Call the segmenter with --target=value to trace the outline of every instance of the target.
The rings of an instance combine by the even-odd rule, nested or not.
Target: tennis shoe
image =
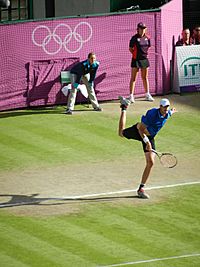
[[[127,108],[130,104],[131,103],[130,100],[121,96],[118,97],[120,101],[121,106],[120,104],[120,107],[122,110],[126,110]]]
[[[148,194],[147,195],[142,187],[141,189],[137,191],[138,197],[144,199],[149,199],[150,198]]]
[[[96,107],[95,106],[94,111],[96,111],[100,112],[104,110],[99,106],[100,107]]]
[[[145,98],[146,102],[147,101],[153,102],[154,100],[154,98],[150,95],[152,94],[147,94]]]
[[[65,112],[66,115],[72,115],[72,110],[71,110],[67,108]]]
[[[128,99],[130,100],[130,103],[135,103],[135,100],[133,95],[130,95]]]

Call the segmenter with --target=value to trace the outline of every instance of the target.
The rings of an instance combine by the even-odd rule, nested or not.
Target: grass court
[[[103,112],[94,112],[82,105],[76,105],[76,112],[71,116],[65,116],[63,106],[35,109],[0,112],[0,153],[0,266],[5,267],[69,267],[111,266],[178,267],[193,267],[200,266],[200,209],[199,205],[200,183],[199,165],[200,137],[199,133],[200,127],[200,94],[182,96],[176,95],[169,95],[170,103],[177,108],[178,112],[170,119],[156,137],[156,146],[159,151],[174,153],[178,159],[178,165],[173,169],[164,169],[157,160],[149,180],[147,187],[151,188],[156,187],[160,188],[149,190],[150,200],[137,199],[135,191],[140,181],[144,165],[144,156],[139,142],[124,139],[117,136],[117,130],[120,111],[118,102],[102,103]],[[147,110],[158,105],[161,97],[156,97],[154,103],[145,102],[139,99],[127,110],[127,126],[136,123]],[[71,196],[83,196],[73,200]],[[114,194],[124,190],[128,192]],[[167,185],[178,185],[173,187]]]

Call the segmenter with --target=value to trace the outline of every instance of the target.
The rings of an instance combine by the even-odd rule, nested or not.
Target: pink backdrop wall
[[[108,100],[117,99],[118,95],[128,96],[129,90],[130,68],[131,55],[128,49],[130,37],[135,34],[137,22],[143,21],[147,24],[152,46],[150,50],[149,57],[151,66],[149,72],[150,90],[153,95],[163,93],[163,77],[169,78],[169,60],[171,56],[171,48],[173,35],[180,34],[180,29],[182,25],[181,19],[176,20],[177,12],[171,12],[171,17],[167,16],[167,8],[159,12],[147,12],[143,13],[81,18],[69,18],[54,20],[29,22],[0,26],[0,43],[1,47],[0,52],[1,67],[0,74],[0,110],[3,110],[33,106],[59,104],[66,103],[66,99],[61,92],[60,71],[68,69],[74,64],[87,58],[87,54],[91,51],[95,52],[100,65],[95,82],[95,88],[98,100]],[[142,96],[144,93],[141,79],[139,76],[135,92],[137,96]],[[180,5],[181,0],[175,0],[171,2],[177,3],[171,8],[177,8],[178,2]],[[166,24],[173,25],[167,33],[165,31]],[[169,92],[169,84],[166,84],[165,90]],[[78,100],[83,100],[79,94]]]
[[[173,58],[173,51],[174,45],[178,39],[178,38],[181,34],[183,25],[183,20],[182,1],[180,0],[173,0],[167,4],[162,7],[161,8],[161,18],[162,38],[161,48],[162,46],[163,64],[163,90],[164,92],[168,92],[170,87],[170,62]]]

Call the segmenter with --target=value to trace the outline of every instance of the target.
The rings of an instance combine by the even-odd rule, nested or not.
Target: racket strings
[[[171,154],[166,154],[168,153],[164,154],[163,154],[160,159],[161,164],[165,167],[172,168],[177,165],[177,160],[175,156]]]

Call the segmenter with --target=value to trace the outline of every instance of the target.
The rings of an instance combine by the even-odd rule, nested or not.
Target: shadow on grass
[[[0,118],[4,118],[13,117],[42,114],[64,114],[65,112],[66,106],[60,105],[56,106],[49,106],[35,107],[27,108],[23,110],[22,109],[18,110],[2,111],[0,113]],[[186,93],[181,95],[179,94],[171,94],[163,96],[168,98],[179,104],[184,105],[190,106],[197,109],[200,109],[200,92],[196,92],[198,93]],[[93,111],[91,104],[87,102],[83,103],[77,103],[74,112],[80,112]],[[135,101],[142,102],[147,102],[143,98],[139,98]]]
[[[61,115],[65,114],[66,107],[64,106],[53,106],[49,107],[39,107],[29,109],[19,110],[0,112],[0,119],[3,118],[15,117],[22,116],[38,115],[45,114],[55,114],[53,115],[61,114]],[[86,103],[82,103],[82,104],[77,105],[73,113],[80,112],[85,112],[94,111],[94,110],[91,105],[91,104]]]
[[[8,111],[0,113],[0,119],[3,118],[15,117],[22,116],[38,115],[45,114],[53,114],[58,115],[56,114],[61,114],[61,115],[65,113],[66,108],[64,106],[61,106],[57,107],[52,107],[34,108],[22,110]],[[82,109],[81,107],[77,107],[77,109],[73,112],[86,111],[92,111],[94,110],[90,107],[88,107],[88,104],[82,104]]]
[[[39,198],[38,196],[39,194],[24,195],[4,194],[0,194],[0,198],[3,197],[8,197],[11,199],[9,200],[4,202],[0,202],[0,209],[18,206],[33,205],[43,205],[48,206],[57,205],[61,205],[69,203],[70,204],[79,202],[83,202],[87,203],[92,202],[106,202],[115,200],[126,199],[131,199],[138,198],[138,196],[128,195],[130,196],[111,196],[107,197],[79,198],[75,198],[71,197],[65,198],[66,197],[60,198],[49,198],[51,197],[45,198]],[[55,203],[43,203],[45,202],[49,202],[51,201]],[[54,202],[59,201],[59,204]]]
[[[21,110],[9,111],[4,112],[0,113],[0,118],[16,117],[21,116],[27,116],[41,114],[59,114],[63,112],[64,111],[64,107],[58,107],[60,108],[54,107],[45,107],[41,108],[34,108]]]

